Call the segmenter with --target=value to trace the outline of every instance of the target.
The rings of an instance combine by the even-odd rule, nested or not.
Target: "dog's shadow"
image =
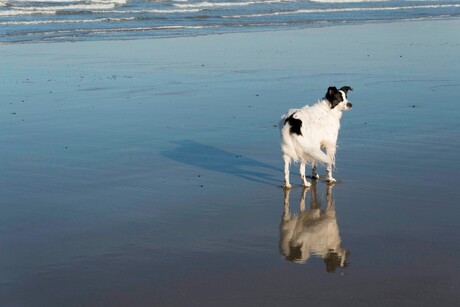
[[[280,229],[280,237],[279,246],[280,252],[288,261],[296,263],[305,263],[313,255],[323,259],[327,272],[333,272],[339,267],[344,267],[348,265],[348,259],[349,251],[342,246],[340,237],[335,208],[335,202],[332,195],[333,185],[326,185],[326,208],[322,209],[321,204],[317,196],[317,182],[313,181],[311,188],[304,188],[301,193],[299,205],[299,214],[295,214],[291,213],[289,200],[291,190],[284,190],[284,210],[281,218]],[[305,209],[305,202],[308,190],[311,194],[310,209]]]
[[[200,143],[190,140],[181,140],[181,141],[172,142],[178,146],[172,150],[160,152],[162,155],[174,161],[204,169],[236,176],[247,180],[272,185],[279,185],[279,175],[283,170],[272,166],[249,157],[223,150],[219,148]]]

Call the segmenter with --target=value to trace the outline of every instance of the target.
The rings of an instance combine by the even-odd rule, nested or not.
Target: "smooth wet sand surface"
[[[460,280],[460,208],[460,104],[457,97],[460,90],[460,21],[453,20],[347,26],[291,31],[223,35],[174,39],[0,46],[0,145],[0,306],[409,306],[456,306],[460,298],[457,287]],[[323,180],[305,192],[305,210],[298,209],[303,190],[294,169],[289,211],[286,215],[277,121],[287,109],[313,103],[324,95],[328,85],[351,85],[355,91],[348,93],[354,107],[343,115],[335,175],[340,182],[329,189]],[[309,254],[283,248],[295,234],[286,230],[295,229],[298,241],[312,239],[316,245],[332,229],[346,258],[342,267],[316,250]]]

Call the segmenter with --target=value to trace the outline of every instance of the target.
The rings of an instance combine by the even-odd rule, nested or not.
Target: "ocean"
[[[317,27],[340,24],[379,22],[441,18],[455,18],[460,16],[460,0],[425,1],[415,0],[390,1],[380,0],[317,0],[313,1],[283,0],[157,0],[0,0],[0,43],[10,43],[54,41],[67,41],[152,38],[203,35],[220,33],[274,30],[296,28]]]

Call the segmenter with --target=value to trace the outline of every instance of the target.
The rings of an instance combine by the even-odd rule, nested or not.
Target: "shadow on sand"
[[[185,164],[217,172],[228,174],[252,181],[272,185],[280,185],[280,174],[282,174],[282,170],[265,163],[256,160],[252,158],[243,156],[237,153],[230,152],[211,146],[188,140],[173,142],[179,146],[171,151],[164,151],[160,154],[170,159]]]

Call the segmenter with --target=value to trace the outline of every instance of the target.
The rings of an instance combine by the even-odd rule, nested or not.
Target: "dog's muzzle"
[[[347,105],[346,103],[347,108],[351,109],[352,107],[352,103],[348,102],[347,101]]]

